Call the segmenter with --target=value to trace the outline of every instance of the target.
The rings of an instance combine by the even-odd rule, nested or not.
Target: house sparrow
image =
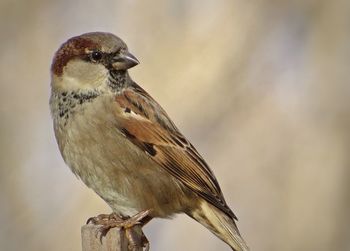
[[[56,138],[63,158],[72,171],[89,187],[93,189],[112,209],[115,215],[122,217],[127,223],[119,225],[129,229],[134,224],[144,224],[154,217],[168,218],[178,213],[185,213],[200,223],[235,250],[249,250],[235,223],[236,217],[226,203],[218,183],[212,171],[194,147],[182,134],[159,104],[144,90],[132,80],[127,70],[140,62],[129,52],[126,44],[118,37],[110,33],[92,32],[71,38],[60,47],[54,56],[51,68],[51,90],[50,105]],[[114,225],[106,222],[107,227],[119,226],[116,220]],[[127,220],[126,216],[133,216]],[[104,219],[100,223],[109,221]]]

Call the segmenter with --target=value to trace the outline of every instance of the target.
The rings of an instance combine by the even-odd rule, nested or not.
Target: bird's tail
[[[225,242],[235,251],[250,251],[246,243],[241,236],[237,227],[233,219],[218,209],[214,206],[205,201],[202,201],[200,207],[196,210],[193,211],[188,215],[193,218],[207,228],[218,237]]]

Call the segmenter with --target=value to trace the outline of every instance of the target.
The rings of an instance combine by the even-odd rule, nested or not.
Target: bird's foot
[[[109,230],[116,227],[124,230],[129,244],[128,246],[130,250],[143,250],[144,247],[146,251],[150,250],[149,249],[149,242],[144,234],[140,228],[135,228],[135,226],[142,226],[141,220],[148,216],[151,210],[146,210],[138,213],[130,217],[126,217],[119,215],[115,213],[109,214],[101,214],[95,217],[88,218],[87,224],[91,223],[95,225],[100,225],[96,233],[96,237],[99,233],[101,242],[103,237],[107,234]]]
[[[107,221],[108,223],[108,221],[113,213],[111,214],[101,214],[95,217],[91,217],[87,220],[86,224],[93,223],[91,224],[98,225],[104,225]]]

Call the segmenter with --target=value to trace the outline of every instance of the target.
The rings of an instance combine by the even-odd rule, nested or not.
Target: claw
[[[99,215],[95,217],[91,217],[87,220],[86,224],[87,224],[91,223],[95,225],[99,225],[108,220],[110,215],[108,214],[99,214]]]
[[[100,225],[96,231],[95,237],[97,238],[100,233],[99,239],[102,244],[102,238],[107,235],[108,231],[112,228],[118,227],[124,230],[129,243],[128,247],[132,250],[142,247],[147,251],[149,250],[149,243],[147,239],[141,230],[135,232],[134,226],[139,225],[143,225],[142,220],[150,214],[150,210],[146,210],[140,212],[136,214],[131,217],[124,217],[119,215],[115,213],[109,214],[101,214],[95,217],[92,217],[87,220],[87,224],[91,223],[96,225]]]
[[[99,236],[100,243],[102,244],[102,240],[104,236],[105,237],[110,229],[110,228],[99,227],[96,231],[95,236],[97,238]]]

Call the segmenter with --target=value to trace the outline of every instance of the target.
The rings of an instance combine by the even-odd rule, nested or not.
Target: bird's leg
[[[102,214],[88,219],[87,223],[91,223],[97,225],[102,225],[98,229],[96,234],[100,233],[100,240],[102,240],[102,237],[106,235],[110,229],[116,227],[120,228],[124,230],[129,243],[129,249],[134,250],[141,247],[142,249],[144,246],[146,251],[149,250],[149,243],[141,229],[136,229],[133,227],[138,225],[142,227],[145,224],[152,218],[149,216],[150,210],[146,210],[138,213],[130,217],[126,217],[113,213],[109,215],[107,214]]]

